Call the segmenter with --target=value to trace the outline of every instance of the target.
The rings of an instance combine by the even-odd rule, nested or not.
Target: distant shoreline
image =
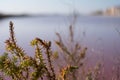
[[[59,17],[57,16],[61,17],[59,16],[66,17],[71,17],[69,16],[73,17],[73,15],[69,15],[57,14],[39,14],[35,15],[29,14],[17,14],[13,15],[15,14],[12,14],[8,15],[10,14],[6,15],[0,14],[0,21],[1,19],[10,18],[15,18],[28,17],[52,17],[56,16]],[[115,18],[120,18],[120,16],[115,16],[101,15],[77,15],[77,17],[81,17],[79,16],[84,17],[102,17]]]
[[[9,14],[11,15],[0,14],[0,19],[2,19],[12,17],[26,17],[31,16],[26,14],[15,15]]]

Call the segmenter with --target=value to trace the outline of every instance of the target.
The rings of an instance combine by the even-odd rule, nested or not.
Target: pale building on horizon
[[[113,16],[120,16],[120,6],[115,6],[117,7],[112,7],[107,9],[107,10],[104,11],[104,15]]]

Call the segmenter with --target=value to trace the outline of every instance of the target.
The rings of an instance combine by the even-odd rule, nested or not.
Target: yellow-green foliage
[[[54,68],[53,66],[51,57],[53,53],[52,54],[51,47],[51,42],[44,41],[39,38],[35,38],[35,39],[31,41],[31,46],[35,48],[35,52],[34,54],[36,55],[32,56],[32,57],[26,54],[23,48],[20,47],[17,43],[17,41],[15,37],[13,24],[14,23],[10,22],[10,34],[9,39],[5,41],[6,47],[6,52],[4,54],[0,56],[0,72],[1,74],[0,78],[1,80],[5,80],[6,77],[13,80],[40,80],[38,79],[43,80],[45,79],[50,80],[56,80],[60,79],[59,77],[61,74],[57,75],[56,74],[54,70]],[[65,76],[70,72],[74,71],[72,70],[79,68],[76,66],[71,66],[67,67],[64,71],[63,69],[62,71],[62,75],[64,78],[60,80],[65,80]],[[43,55],[44,53],[46,56],[45,58]],[[57,58],[57,54],[56,52],[56,56]],[[64,76],[63,74],[64,72]]]
[[[46,41],[42,41],[41,39],[37,38],[35,38],[35,39],[31,41],[31,46],[35,47],[35,55],[36,56],[32,57],[26,54],[22,48],[18,46],[17,42],[15,38],[13,23],[11,21],[10,23],[10,36],[8,40],[7,39],[5,43],[6,45],[6,50],[7,52],[0,56],[0,69],[1,73],[3,73],[5,77],[8,77],[13,80],[37,80],[39,79],[44,80],[42,79],[47,78],[49,80],[56,80],[56,78],[53,66],[52,67],[52,62],[50,57],[51,51],[50,46],[51,48],[51,43]],[[49,62],[45,62],[44,60],[45,58],[43,56],[44,53],[47,55],[48,56],[46,60]],[[44,52],[43,54],[42,50],[44,49],[45,50]],[[43,46],[44,48],[42,48]]]

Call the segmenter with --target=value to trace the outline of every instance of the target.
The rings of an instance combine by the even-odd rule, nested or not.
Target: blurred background
[[[69,27],[74,21],[73,28],[75,34],[74,39],[75,37],[75,41],[79,42],[81,45],[88,48],[87,55],[87,57],[90,62],[89,66],[93,65],[100,61],[104,64],[105,68],[104,70],[108,75],[105,76],[107,77],[113,74],[109,73],[111,72],[116,61],[115,60],[119,57],[120,57],[120,9],[120,1],[118,0],[0,0],[0,50],[0,54],[4,53],[5,51],[5,43],[4,45],[5,40],[9,38],[9,21],[13,21],[15,29],[15,34],[18,44],[24,48],[29,55],[34,55],[34,48],[33,50],[31,46],[30,48],[30,41],[34,39],[35,37],[39,37],[44,40],[52,41],[52,49],[56,51],[56,47],[54,46],[55,42],[54,42],[57,38],[56,34],[54,33],[59,32],[63,37],[66,44],[69,38]]]

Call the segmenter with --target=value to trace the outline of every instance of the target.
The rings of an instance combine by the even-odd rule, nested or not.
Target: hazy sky
[[[55,13],[69,13],[73,11],[75,9],[79,12],[81,13],[85,13],[86,14],[96,10],[103,10],[108,7],[110,7],[116,5],[120,5],[120,0],[0,0],[0,12],[7,13],[33,13],[37,14],[42,13],[52,13],[50,14]]]

